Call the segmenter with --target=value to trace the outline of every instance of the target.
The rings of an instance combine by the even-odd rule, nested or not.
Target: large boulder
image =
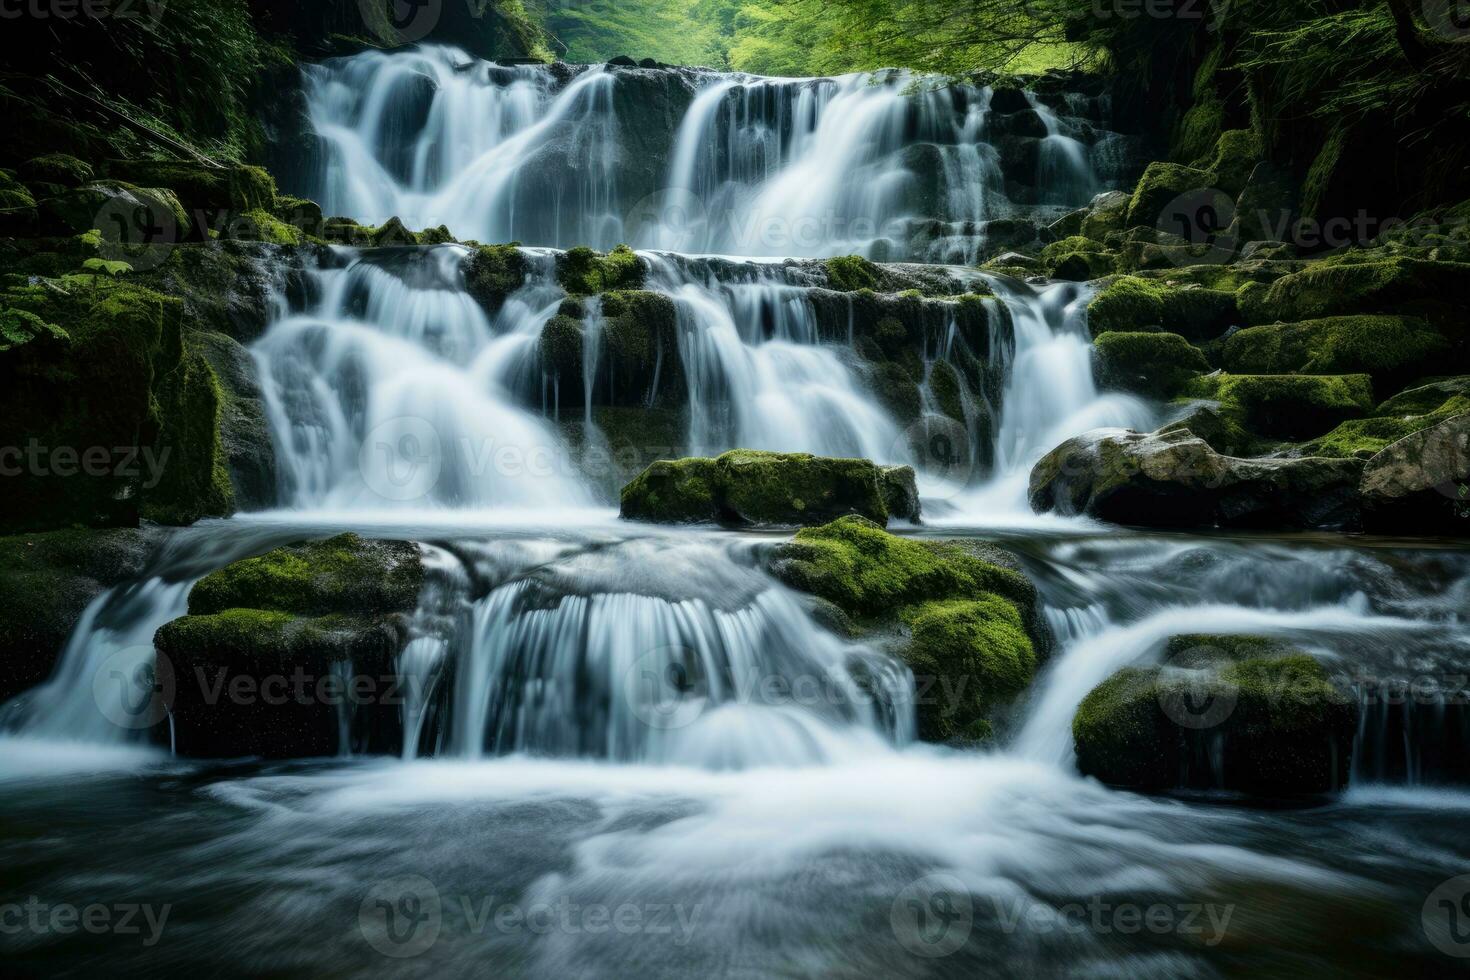
[[[1222,455],[1185,427],[1146,434],[1125,430],[1096,430],[1068,440],[1041,460],[1030,474],[1029,500],[1036,511],[1089,515],[1116,523],[1137,526],[1301,529],[1306,528],[1350,529],[1358,524],[1357,484],[1364,464],[1357,459],[1240,459]]]
[[[235,563],[200,580],[189,594],[189,615],[166,624],[155,635],[155,646],[173,678],[172,736],[177,754],[193,757],[257,756],[279,758],[331,755],[344,751],[395,751],[401,735],[395,662],[407,639],[407,617],[416,606],[423,575],[419,549],[412,543],[364,540],[350,533],[327,540],[285,547]],[[348,729],[362,734],[363,744],[343,745],[343,719],[358,715]]]
[[[508,295],[524,285],[530,270],[529,260],[516,244],[481,246],[463,265],[463,277],[466,290],[491,315],[498,313]]]
[[[1127,222],[1128,227],[1156,225],[1172,202],[1186,194],[1211,188],[1214,182],[1213,175],[1206,171],[1178,164],[1165,162],[1152,162],[1147,168],[1137,184],[1128,209]]]
[[[1437,324],[1459,325],[1470,293],[1470,263],[1422,261],[1405,257],[1365,262],[1325,261],[1281,278],[1266,288],[1242,292],[1241,306],[1248,323],[1296,322],[1357,313],[1392,313],[1423,318]]]
[[[1363,470],[1361,489],[1365,520],[1370,529],[1464,536],[1470,533],[1470,414],[1461,414],[1398,440],[1371,458]]]
[[[914,540],[895,536],[861,517],[847,517],[822,527],[805,529],[771,555],[770,571],[785,583],[835,606],[847,629],[890,648],[907,664],[914,676],[918,735],[924,740],[972,742],[989,738],[994,714],[1023,691],[1033,676],[1044,637],[1034,587],[1019,571],[1011,555],[973,541]]]
[[[1088,694],[1074,715],[1073,734],[1079,771],[1111,785],[1150,791],[1174,789],[1222,789],[1272,796],[1314,795],[1340,790],[1347,785],[1357,721],[1356,700],[1334,686],[1320,663],[1309,655],[1254,637],[1176,637],[1168,646],[1165,667],[1124,668]]]
[[[915,522],[919,516],[914,474],[910,467],[882,467],[864,459],[842,459],[735,449],[714,459],[698,457],[654,462],[621,491],[621,516],[628,519],[670,523],[706,521],[732,525],[759,524],[800,525],[822,524],[851,513],[885,526],[890,516]]]

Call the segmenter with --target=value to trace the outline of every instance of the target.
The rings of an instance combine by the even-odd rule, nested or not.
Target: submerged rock
[[[1346,787],[1357,720],[1357,702],[1333,685],[1321,664],[1311,656],[1256,637],[1175,637],[1166,651],[1167,666],[1122,669],[1087,695],[1074,717],[1073,734],[1079,771],[1111,785],[1142,790],[1222,789],[1277,796],[1326,793]]]
[[[1358,483],[1364,463],[1355,459],[1241,459],[1222,455],[1185,427],[1145,434],[1124,430],[1096,430],[1068,440],[1041,460],[1031,472],[1029,496],[1033,510],[1089,515],[1116,523],[1139,526],[1301,529],[1351,529],[1359,524]]]
[[[812,525],[853,513],[885,526],[890,516],[916,522],[919,517],[917,491],[912,467],[881,467],[865,459],[844,459],[735,449],[714,459],[698,457],[654,462],[621,491],[621,516],[627,519],[671,523],[707,521],[732,525],[755,524]]]
[[[423,573],[418,547],[408,542],[366,541],[352,533],[327,540],[279,548],[262,556],[237,562],[200,580],[189,594],[189,614],[162,627],[154,637],[158,654],[168,659],[176,685],[171,714],[176,753],[192,757],[233,757],[246,755],[279,758],[331,755],[351,748],[387,750],[397,743],[401,721],[395,662],[407,639],[406,616],[415,609]],[[372,745],[355,747],[339,744],[346,710],[366,716],[353,729],[367,732]]]
[[[914,673],[919,737],[931,741],[976,741],[990,737],[993,714],[1025,689],[1034,674],[1042,635],[1034,588],[1004,552],[976,542],[913,540],[892,535],[861,517],[846,517],[823,527],[806,529],[771,554],[770,569],[777,578],[836,607],[848,629],[883,639]]]

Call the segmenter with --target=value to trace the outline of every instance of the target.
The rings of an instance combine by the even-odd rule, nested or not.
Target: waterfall
[[[444,224],[462,238],[555,247],[630,245],[689,253],[790,257],[859,254],[882,260],[975,261],[983,245],[988,221],[1000,217],[1043,225],[1065,210],[1085,203],[1099,187],[1082,135],[1100,142],[1114,136],[1102,128],[1103,103],[1049,106],[1035,96],[1017,112],[994,113],[990,88],[892,70],[827,78],[775,78],[687,69],[614,69],[579,66],[499,66],[441,45],[404,52],[367,52],[305,68],[306,102],[319,146],[292,189],[320,202],[326,212],[378,224],[395,214],[414,229]]]
[[[525,286],[511,295],[493,322],[463,289],[458,277],[465,250],[448,246],[369,257],[346,252],[346,267],[309,271],[316,300],[279,318],[254,349],[281,467],[281,501],[290,508],[307,510],[482,509],[497,507],[584,506],[591,502],[552,426],[517,398],[537,368],[539,333],[564,296],[553,280],[550,255],[532,255],[533,270]]]

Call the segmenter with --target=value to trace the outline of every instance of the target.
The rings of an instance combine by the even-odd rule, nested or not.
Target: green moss
[[[212,366],[188,340],[178,365],[159,379],[156,394],[160,424],[159,442],[161,466],[141,499],[140,515],[162,524],[185,525],[207,516],[226,516],[234,511],[234,496],[221,441],[219,423],[224,397]]]
[[[416,546],[402,542],[369,541],[348,532],[330,539],[279,548],[264,555],[234,563],[199,580],[189,595],[189,611],[192,617],[245,608],[304,616],[316,616],[347,612],[374,615],[414,609],[424,575]]]
[[[1238,195],[1242,191],[1256,166],[1263,158],[1262,142],[1255,132],[1246,128],[1222,132],[1215,145],[1213,159],[1209,169],[1216,177],[1216,184],[1229,195]]]
[[[1197,103],[1188,110],[1181,119],[1174,137],[1173,156],[1181,160],[1208,162],[1211,152],[1223,135],[1224,117],[1224,105],[1211,93],[1210,97]],[[1195,184],[1186,190],[1211,186],[1212,182],[1206,177],[1206,182]]]
[[[276,185],[270,174],[260,167],[235,164],[213,167],[195,162],[148,160],[114,160],[107,163],[107,171],[110,176],[139,186],[167,188],[174,192],[189,212],[204,211],[210,217],[222,214],[236,215],[257,211],[271,211],[276,205]]]
[[[1251,655],[1272,643],[1258,638],[1189,637],[1185,641],[1215,648],[1213,660],[1205,655],[1186,672],[1170,668],[1124,668],[1089,693],[1079,707],[1072,726],[1080,771],[1112,784],[1147,789],[1220,786],[1245,792],[1284,795],[1323,793],[1345,785],[1356,722],[1355,703],[1332,684],[1321,664],[1307,654],[1286,652],[1273,656]]]
[[[939,599],[972,597],[981,592],[992,592],[1017,601],[1034,594],[1028,581],[1018,573],[981,560],[955,544],[916,541],[890,534],[869,520],[852,515],[818,528],[803,529],[777,555],[777,575],[794,587],[829,600],[853,616],[879,617],[900,607]]]
[[[610,383],[614,396],[638,404],[682,402],[687,396],[679,351],[677,310],[672,300],[665,294],[639,290],[614,290],[602,294],[603,346],[599,371]]]
[[[1470,289],[1470,264],[1419,261],[1405,257],[1373,262],[1320,262],[1276,281],[1267,289],[1242,296],[1242,309],[1249,323],[1297,322],[1358,313],[1394,313],[1421,317],[1434,323],[1458,324]]]
[[[1379,404],[1375,414],[1405,416],[1429,414],[1439,409],[1449,400],[1459,397],[1470,397],[1470,375],[1430,381],[1403,391]]]
[[[1219,401],[1222,413],[1252,431],[1268,437],[1301,440],[1318,436],[1347,420],[1370,415],[1373,404],[1371,381],[1365,374],[1332,376],[1244,375],[1217,375],[1194,380],[1188,393],[1192,396]]]
[[[1036,670],[1036,654],[1016,605],[998,596],[986,594],[978,598],[934,601],[903,609],[901,616],[912,636],[901,655],[917,679],[920,696],[918,715],[919,736],[929,742],[974,737],[990,730],[988,715],[997,705],[1007,702],[1025,690]]]
[[[1422,320],[1392,316],[1361,315],[1320,319],[1291,324],[1252,327],[1234,334],[1224,343],[1222,362],[1232,372],[1258,374],[1329,374],[1366,373],[1385,385],[1430,372],[1435,362],[1442,362],[1451,349],[1447,340]]]
[[[1172,332],[1191,339],[1211,339],[1239,321],[1239,315],[1234,294],[1222,290],[1177,287],[1166,282],[1132,276],[1122,276],[1110,283],[1093,298],[1088,307],[1088,321],[1093,337],[1112,331],[1132,332],[1160,330]]]
[[[1376,409],[1373,417],[1345,422],[1322,437],[1301,447],[1301,451],[1313,455],[1346,458],[1350,457],[1369,458],[1401,439],[1462,414],[1470,413],[1470,387],[1450,381],[1420,387],[1390,399]]]
[[[1140,392],[1158,398],[1169,398],[1183,391],[1191,380],[1208,371],[1209,365],[1203,353],[1175,333],[1121,332],[1113,331],[1098,337],[1096,343],[1100,380],[1105,386]]]
[[[1117,257],[1104,245],[1086,237],[1074,236],[1047,245],[1042,251],[1041,258],[1046,268],[1054,278],[1076,281],[1089,281],[1110,275],[1117,271]]]
[[[53,153],[34,158],[21,165],[20,170],[21,177],[29,181],[36,181],[60,185],[66,187],[77,187],[93,179],[94,171],[90,165],[68,154],[62,153]]]
[[[320,238],[323,232],[324,217],[320,206],[312,200],[282,195],[278,195],[272,214],[279,220],[309,237]]]
[[[965,421],[964,400],[964,392],[967,386],[954,366],[947,362],[940,361],[933,364],[930,370],[928,382],[930,390],[941,412],[953,420],[961,422]]]
[[[890,361],[880,361],[873,365],[870,372],[870,384],[875,395],[898,423],[905,426],[917,420],[922,412],[922,396],[912,373],[903,364]]]
[[[1127,224],[1131,227],[1156,225],[1170,203],[1184,194],[1213,187],[1213,176],[1207,172],[1178,164],[1163,162],[1154,162],[1149,164],[1137,185],[1129,206]],[[1217,128],[1204,146],[1209,147],[1219,135]]]
[[[241,239],[259,241],[277,245],[300,245],[306,240],[302,230],[277,218],[271,213],[264,210],[254,210],[245,213],[230,225],[233,236]]]
[[[651,464],[621,491],[620,513],[623,518],[670,523],[685,523],[711,520],[715,510],[717,472],[714,459],[694,457],[678,460],[660,460]]]
[[[539,346],[543,368],[553,375],[569,379],[580,378],[583,370],[583,349],[584,339],[582,325],[579,319],[558,313],[548,321],[541,333]]]
[[[602,255],[584,246],[575,247],[558,256],[556,266],[557,279],[567,292],[574,295],[591,295],[614,290],[639,290],[643,286],[645,271],[636,254],[625,245],[619,245],[606,255]]]
[[[830,288],[844,292],[853,292],[863,289],[877,289],[879,275],[873,263],[862,257],[849,255],[830,258],[824,263]]]
[[[621,496],[623,518],[668,522],[713,521],[732,523],[809,524],[826,521],[843,514],[856,513],[886,524],[890,506],[883,469],[864,459],[842,459],[735,449],[714,459],[696,458],[655,462],[623,489]]]
[[[508,295],[524,285],[529,271],[527,260],[516,243],[504,245],[481,246],[465,265],[463,273],[466,290],[490,313],[498,312]]]

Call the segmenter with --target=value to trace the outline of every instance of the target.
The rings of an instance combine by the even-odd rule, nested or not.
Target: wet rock
[[[1388,446],[1369,460],[1363,471],[1361,490],[1366,523],[1369,529],[1460,536],[1470,533],[1470,414],[1463,414],[1414,433]]]
[[[1230,790],[1273,797],[1328,793],[1346,787],[1357,723],[1357,702],[1333,683],[1315,658],[1258,637],[1176,637],[1166,650],[1167,666],[1123,669],[1093,690],[1080,704],[1072,727],[1079,771],[1111,785],[1151,791],[1181,788]]]
[[[1116,523],[1135,526],[1303,529],[1343,529],[1357,527],[1360,518],[1357,487],[1364,463],[1355,459],[1240,459],[1222,455],[1186,428],[1176,428],[1149,434],[1120,430],[1097,430],[1069,440],[1043,458],[1031,472],[1029,498],[1035,511],[1090,515]]]
[[[237,509],[247,511],[266,509],[276,505],[278,480],[274,446],[253,359],[249,352],[232,338],[220,334],[204,333],[196,336],[197,343],[214,370],[224,397],[220,407],[219,430]]]
[[[162,627],[154,639],[160,660],[166,660],[176,683],[171,709],[175,749],[181,756],[293,758],[332,755],[345,751],[394,751],[401,740],[400,697],[394,661],[407,640],[406,617],[416,605],[424,573],[416,544],[367,540],[346,533],[328,540],[280,548],[259,557],[237,562],[200,580],[189,595],[189,614]],[[351,713],[356,715],[349,729],[367,734],[365,744],[342,745],[342,723]]]
[[[862,459],[837,459],[797,453],[788,454],[736,449],[714,459],[698,457],[655,462],[621,491],[621,516],[627,519],[667,523],[710,522],[733,525],[760,524],[795,525],[822,524],[844,515],[857,514],[884,526],[891,515],[910,520],[917,519],[917,494],[911,467],[884,468]]]

